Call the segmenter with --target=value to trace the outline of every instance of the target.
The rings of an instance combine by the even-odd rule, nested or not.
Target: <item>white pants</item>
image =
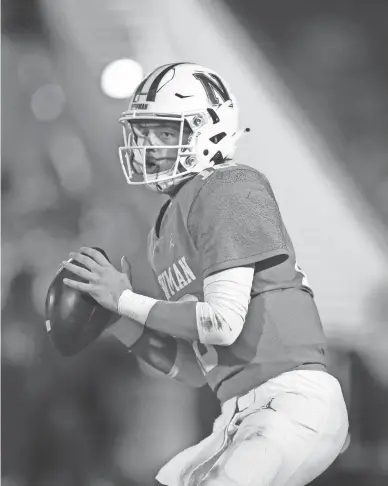
[[[301,370],[287,372],[267,382],[243,396],[232,398],[223,404],[221,414],[215,421],[212,434],[198,444],[183,451],[167,463],[159,472],[156,479],[164,485],[175,486],[304,486],[325,471],[340,453],[346,439],[348,430],[348,419],[346,407],[339,382],[333,376],[321,371]]]

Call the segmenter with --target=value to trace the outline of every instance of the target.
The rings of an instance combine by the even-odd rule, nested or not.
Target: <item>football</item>
[[[78,281],[85,282],[85,280],[74,274],[62,266],[61,266],[50,285],[47,294],[45,306],[46,324],[46,328],[51,341],[55,348],[64,356],[70,356],[80,352],[97,338],[105,329],[118,320],[120,316],[104,308],[88,294],[66,286],[63,282],[63,278],[68,278]],[[84,266],[75,260],[71,260],[72,263],[79,266]],[[102,253],[109,260],[105,252],[99,248],[94,248]]]

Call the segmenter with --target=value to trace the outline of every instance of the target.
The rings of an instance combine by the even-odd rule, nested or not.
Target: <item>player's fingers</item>
[[[90,292],[91,290],[91,285],[88,283],[79,282],[69,279],[65,278],[64,280],[63,278],[63,283],[68,286],[74,289],[86,292]]]
[[[91,281],[95,281],[95,276],[93,273],[86,269],[67,261],[64,261],[63,264],[64,267],[76,275],[77,275],[86,280]]]
[[[126,257],[124,255],[121,259],[121,263],[122,273],[126,274],[131,282],[132,281],[131,268],[129,263]]]
[[[106,265],[107,263],[110,264],[110,263],[104,255],[99,251],[93,248],[87,247],[80,247],[80,252],[87,255],[100,265]]]
[[[96,271],[99,269],[99,265],[94,261],[94,259],[86,255],[84,255],[80,253],[74,252],[70,252],[69,255],[71,259],[73,259],[82,264],[86,267],[91,271]]]

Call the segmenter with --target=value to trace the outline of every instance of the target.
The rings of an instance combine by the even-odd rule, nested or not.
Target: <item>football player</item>
[[[121,272],[115,269],[100,252],[87,247],[69,255],[87,268],[64,262],[67,268],[88,282],[65,281],[68,286],[87,292],[105,307],[124,316],[109,329],[138,356],[170,377],[198,386],[208,383],[220,399],[222,412],[215,423],[212,434],[196,445],[180,453],[162,468],[157,477],[160,483],[171,486],[303,486],[322,473],[338,456],[347,438],[348,416],[340,385],[327,371],[325,351],[326,341],[312,291],[303,272],[298,265],[293,246],[284,224],[270,184],[261,172],[234,159],[236,143],[243,131],[239,129],[237,104],[226,82],[212,70],[193,63],[177,63],[160,66],[140,83],[121,118],[124,140],[120,156],[123,171],[128,184],[142,184],[152,190],[169,195],[149,235],[148,244],[149,262],[160,286],[161,298],[156,299],[133,292],[128,261],[123,257]]]

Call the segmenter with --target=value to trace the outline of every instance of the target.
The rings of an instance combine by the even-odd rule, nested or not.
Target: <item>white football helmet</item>
[[[120,161],[128,184],[143,184],[153,190],[167,193],[176,185],[211,166],[233,156],[236,149],[236,143],[243,130],[238,131],[238,109],[234,98],[226,84],[214,71],[194,63],[175,63],[161,66],[145,77],[130,100],[128,111],[123,113],[119,121],[123,124],[124,146],[119,148]],[[137,122],[171,122],[178,122],[179,130],[179,140],[177,145],[169,146],[177,151],[176,160],[168,170],[156,172],[147,168],[147,151],[166,147],[166,145],[152,145],[146,142],[140,143],[133,129]],[[190,133],[184,144],[183,136],[184,130]]]

